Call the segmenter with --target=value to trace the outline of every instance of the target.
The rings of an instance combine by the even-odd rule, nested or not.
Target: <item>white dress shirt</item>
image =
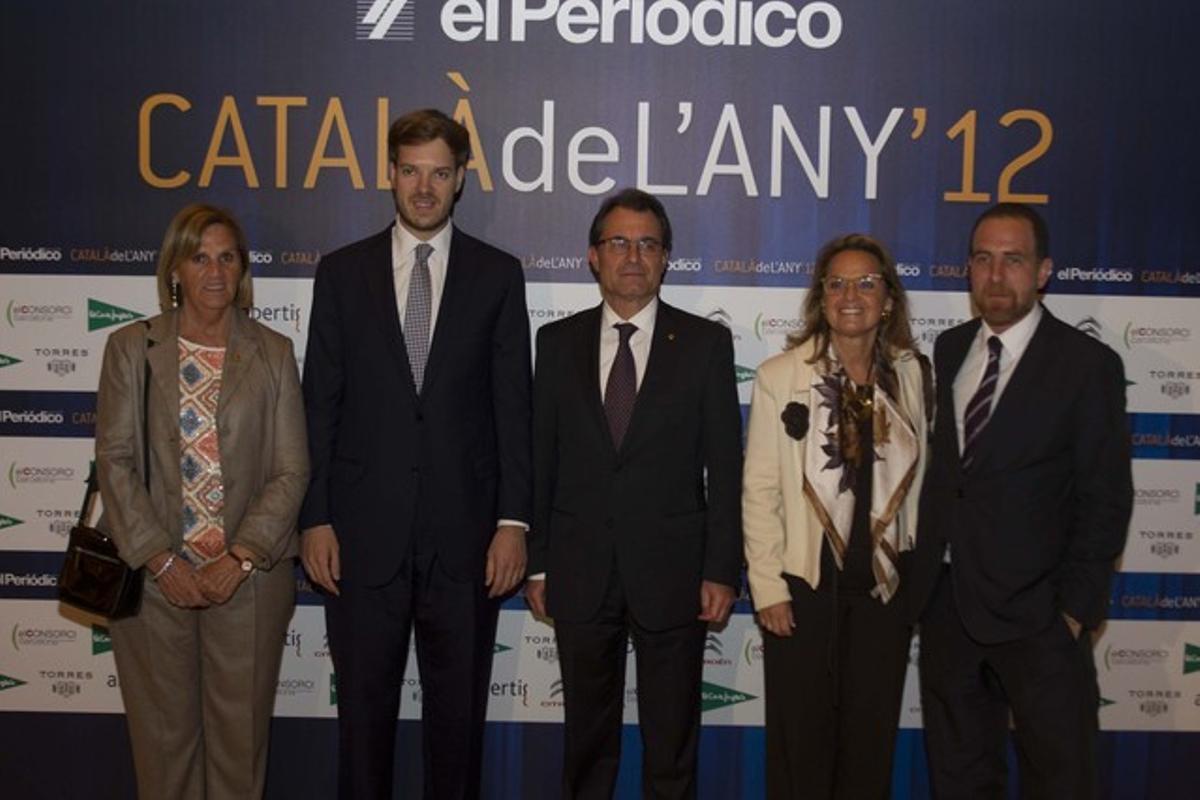
[[[979,386],[986,368],[988,357],[987,339],[993,335],[998,336],[1002,344],[998,377],[989,414],[993,412],[1017,365],[1028,345],[1043,315],[1041,304],[1037,302],[1030,312],[1002,333],[996,335],[985,322],[982,323],[954,380],[953,391],[956,426],[960,453],[964,444],[964,417],[966,407]]]
[[[392,238],[392,258],[395,299],[402,330],[404,323],[411,277],[416,258],[415,251],[418,245],[425,243],[433,248],[427,262],[430,274],[431,302],[430,324],[429,329],[431,342],[434,334],[442,294],[445,283],[453,230],[452,223],[448,222],[432,237],[425,241],[420,240],[404,227],[397,216]],[[508,525],[522,527],[527,531],[529,527],[527,523],[517,520],[502,519],[497,522],[497,527]]]
[[[636,375],[636,387],[640,390],[649,356],[657,312],[658,300],[656,296],[643,308],[628,320],[624,320],[605,302],[602,307],[599,352],[599,383],[602,403],[606,392],[608,378],[619,346],[620,335],[614,326],[625,321],[633,324],[638,328],[630,337],[629,345],[634,359]],[[545,580],[546,572],[529,575],[529,580]]]
[[[393,277],[396,303],[402,330],[404,325],[410,283],[415,260],[415,251],[418,245],[424,243],[431,245],[433,249],[428,259],[431,294],[430,332],[431,342],[435,330],[442,293],[445,284],[453,227],[449,221],[430,239],[423,242],[406,229],[398,219],[393,227],[392,250]]]
[[[605,302],[602,307],[599,358],[599,374],[601,397],[602,403],[606,391],[608,378],[619,347],[620,335],[614,325],[624,322],[633,323],[637,329],[631,336],[629,342],[634,361],[636,373],[636,386],[639,391],[644,377],[649,356],[657,312],[658,300],[656,296],[630,319],[624,320]]]

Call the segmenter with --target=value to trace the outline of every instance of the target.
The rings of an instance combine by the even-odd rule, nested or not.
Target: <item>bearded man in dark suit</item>
[[[1132,482],[1122,360],[1111,349],[1053,317],[1037,300],[1052,272],[1046,224],[1033,208],[1004,202],[982,213],[972,230],[969,258],[970,295],[981,317],[942,333],[935,345],[937,408],[929,472],[923,488],[912,594],[914,618],[920,617],[922,705],[933,792],[936,798],[1003,798],[1006,790],[1006,741],[1011,711],[1024,796],[1061,799],[1094,797],[1099,698],[1090,635],[1105,619],[1114,564],[1123,549],[1132,507]]]

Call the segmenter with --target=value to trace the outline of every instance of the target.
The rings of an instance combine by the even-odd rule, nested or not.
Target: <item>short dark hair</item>
[[[412,111],[398,118],[391,124],[388,134],[388,145],[389,161],[394,164],[397,160],[399,146],[423,144],[439,139],[445,142],[454,156],[456,167],[460,168],[465,166],[470,156],[470,135],[465,127],[437,109],[428,108]]]
[[[638,189],[630,187],[621,190],[605,199],[593,219],[589,233],[589,246],[596,247],[602,237],[605,218],[615,209],[620,208],[636,212],[652,212],[659,223],[662,234],[662,244],[665,251],[670,253],[673,241],[671,225],[664,206],[655,196]]]
[[[976,220],[971,230],[968,246],[968,257],[973,251],[975,234],[980,225],[988,219],[1003,218],[1011,218],[1025,220],[1031,225],[1034,234],[1035,252],[1036,259],[1040,262],[1049,256],[1049,234],[1047,225],[1041,215],[1033,207],[1020,203],[1002,202],[994,205],[983,212]]]

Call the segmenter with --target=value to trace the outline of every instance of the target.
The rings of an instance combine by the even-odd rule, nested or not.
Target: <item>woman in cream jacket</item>
[[[906,555],[915,545],[917,503],[925,460],[930,397],[927,361],[917,353],[910,330],[907,300],[892,260],[880,242],[856,233],[828,242],[818,256],[812,287],[805,302],[803,331],[789,339],[788,350],[763,362],[756,374],[749,421],[743,488],[745,551],[753,602],[764,633],[767,793],[769,798],[886,798],[911,634],[903,604]]]

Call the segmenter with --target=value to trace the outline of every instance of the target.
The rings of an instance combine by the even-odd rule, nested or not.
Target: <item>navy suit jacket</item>
[[[662,631],[697,619],[702,579],[738,587],[742,562],[741,512],[741,421],[734,374],[732,337],[725,327],[659,302],[648,363],[621,448],[614,447],[603,409],[599,381],[600,305],[539,329],[534,393],[535,511],[530,543],[530,573],[547,572],[547,613],[558,621],[589,621],[598,612],[615,566],[631,613],[645,628]]]
[[[421,394],[415,390],[395,300],[391,250],[392,232],[390,228],[323,257],[316,274],[303,381],[312,469],[310,485],[300,516],[301,527],[330,523],[338,536],[343,577],[373,586],[389,581],[411,551],[418,524],[424,526],[442,567],[457,578],[482,581],[486,552],[498,519],[531,519],[531,385],[530,342],[522,268],[516,258],[455,229]]]
[[[935,344],[937,408],[929,471],[923,487],[910,599],[914,618],[919,617],[936,581],[946,543],[950,543],[952,580],[958,611],[969,635],[985,644],[1010,641],[1040,632],[1064,611],[1091,630],[1106,617],[1113,564],[1123,549],[1132,507],[1132,482],[1123,367],[1119,356],[1108,347],[1045,312],[977,442],[971,470],[961,468],[952,386],[981,322],[977,319],[943,332]]]

